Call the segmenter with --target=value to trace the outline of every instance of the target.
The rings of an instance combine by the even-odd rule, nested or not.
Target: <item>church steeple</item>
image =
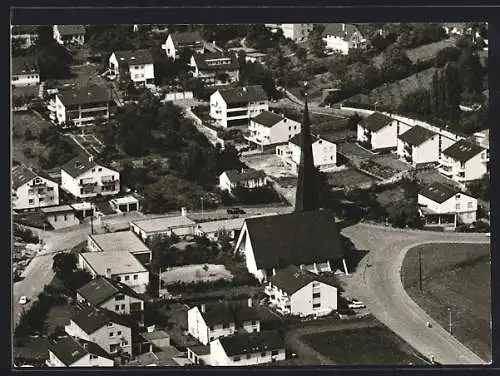
[[[312,138],[310,128],[309,112],[308,111],[307,83],[305,83],[305,103],[303,119],[300,136],[301,154],[300,162],[298,170],[298,176],[295,205],[295,212],[313,211],[318,210],[318,196],[316,180],[317,180],[316,171],[314,164],[312,148]]]

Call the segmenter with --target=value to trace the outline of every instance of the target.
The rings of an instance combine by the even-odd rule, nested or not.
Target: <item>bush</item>
[[[17,237],[21,238],[21,240],[27,243],[38,243],[40,240],[38,236],[34,235],[32,231],[30,229],[26,229],[16,224],[14,224],[14,236]]]
[[[36,139],[36,137],[33,133],[30,128],[27,128],[25,131],[24,136],[25,140],[32,140]]]
[[[30,147],[24,147],[23,150],[23,154],[26,158],[30,158],[34,157],[33,149]]]

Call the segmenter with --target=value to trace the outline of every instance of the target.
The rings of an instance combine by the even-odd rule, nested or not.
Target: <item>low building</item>
[[[487,130],[482,130],[484,131],[474,133],[473,137],[476,143],[482,147],[486,149],[489,149],[489,143],[490,145],[489,138],[489,129],[485,129]]]
[[[12,174],[12,187],[11,191],[12,195],[12,208],[16,210],[33,210],[43,208],[50,206],[55,206],[59,204],[59,187],[57,183],[46,177],[36,173],[24,165],[13,167]]]
[[[165,50],[167,56],[174,60],[178,59],[182,50],[188,49],[192,51],[192,52],[203,53],[204,51],[205,42],[199,32],[181,32],[177,33],[170,33],[167,38],[166,42],[161,46],[163,50]]]
[[[251,145],[256,147],[262,151],[288,142],[291,138],[300,133],[301,127],[300,123],[273,112],[265,110],[251,119],[248,129],[249,135],[244,137],[249,143]]]
[[[200,307],[196,306],[188,310],[188,333],[199,341],[206,346],[209,342],[222,336],[229,336],[234,334],[236,330],[236,321],[233,312],[227,304],[223,303],[214,303],[212,304],[202,304]]]
[[[70,319],[69,324],[65,326],[65,331],[69,336],[87,341],[93,342],[102,348],[110,355],[117,354],[119,351],[124,354],[132,355],[132,324],[123,316],[104,309],[97,309],[93,307],[87,307],[75,313]]]
[[[137,198],[131,195],[123,197],[117,198],[115,198],[109,201],[111,206],[116,212],[121,213],[129,212],[134,211],[138,211],[141,209],[140,202]]]
[[[219,177],[219,186],[221,190],[225,190],[231,193],[234,188],[239,187],[250,189],[262,187],[266,186],[268,182],[267,176],[263,170],[245,169],[240,171],[234,170],[224,171]]]
[[[73,197],[81,199],[95,197],[99,195],[104,196],[114,195],[120,192],[120,174],[116,171],[95,162],[92,157],[88,158],[78,156],[73,159],[61,167],[61,188],[70,193]]]
[[[49,367],[114,367],[114,360],[104,349],[95,343],[70,337],[66,337],[61,339],[52,341],[48,347],[49,360],[48,358],[45,363]]]
[[[196,225],[194,234],[197,236],[204,236],[214,241],[218,241],[218,235],[220,231],[226,231],[231,239],[236,239],[244,222],[244,218],[234,218],[232,219],[222,220],[206,222],[199,223]]]
[[[17,43],[18,47],[24,49],[29,48],[35,44],[38,39],[38,26],[34,25],[12,25],[11,28],[11,37],[12,43]]]
[[[88,252],[79,254],[79,268],[87,270],[95,278],[101,276],[121,282],[129,286],[137,293],[144,293],[149,282],[149,273],[145,267],[129,252],[116,251],[114,252]]]
[[[397,155],[403,160],[415,167],[419,165],[435,162],[437,163],[439,159],[439,140],[440,136],[434,132],[425,128],[419,126],[415,126],[398,136],[397,147]]]
[[[12,59],[12,67],[11,82],[12,86],[17,87],[34,86],[40,84],[40,78],[38,65],[36,59],[25,57],[17,57]]]
[[[193,364],[200,365],[210,365],[211,360],[210,353],[210,345],[197,345],[195,346],[189,346],[187,349],[187,357]]]
[[[313,24],[266,24],[264,25],[274,31],[281,29],[285,38],[290,39],[297,42],[303,42],[307,40],[309,34],[313,28]]]
[[[442,154],[439,160],[439,172],[443,175],[459,183],[464,183],[480,179],[487,173],[489,165],[489,150],[467,140],[460,140],[441,152]]]
[[[85,42],[85,29],[84,25],[53,25],[53,37],[59,44],[67,46],[83,46]]]
[[[76,217],[80,219],[84,219],[91,216],[95,215],[95,210],[94,206],[91,202],[87,202],[83,201],[85,202],[78,202],[70,205],[74,211]]]
[[[191,57],[190,64],[193,73],[193,77],[198,78],[206,85],[221,85],[233,83],[239,81],[239,64],[236,55],[232,53],[220,52],[211,53],[207,52],[205,53],[196,53]]]
[[[360,121],[357,127],[357,141],[363,146],[373,151],[391,149],[397,149],[398,125],[398,121],[388,116],[378,112],[375,112]]]
[[[281,313],[287,315],[294,315],[303,317],[312,315],[319,316],[327,315],[337,310],[337,305],[338,289],[331,283],[321,276],[292,265],[284,269],[276,272],[276,274],[270,277],[264,291],[269,298],[270,305],[275,308]]]
[[[75,213],[72,207],[68,205],[61,205],[52,207],[42,208],[41,211],[45,220],[55,229],[64,228],[79,225],[80,223],[79,219],[75,215]]]
[[[265,64],[268,58],[268,54],[256,51],[250,51],[245,54],[245,62]]]
[[[218,338],[210,343],[210,358],[212,366],[248,366],[278,361],[286,359],[285,346],[284,341],[277,331],[264,331],[266,332],[248,333]]]
[[[73,125],[79,127],[87,125],[95,124],[97,119],[102,119],[107,120],[109,117],[109,105],[113,102],[111,92],[105,88],[95,85],[87,85],[87,86],[74,89],[70,88],[59,90],[55,96],[55,100],[49,104],[49,109],[53,110],[50,116],[53,121],[64,127]]]
[[[144,242],[148,242],[152,237],[165,235],[168,236],[175,234],[178,236],[186,236],[193,235],[196,224],[195,222],[184,215],[178,216],[168,216],[141,220],[130,222],[130,229],[139,236]]]
[[[455,228],[457,224],[469,224],[476,221],[477,205],[477,199],[452,187],[438,183],[434,183],[419,190],[418,199],[418,203],[427,226],[434,226]]]
[[[331,24],[326,24],[322,34],[322,38],[326,45],[325,47],[326,53],[339,53],[343,55],[347,55],[351,49],[363,49],[367,47],[367,42],[356,26],[352,24],[338,23],[333,23]]]
[[[129,252],[137,258],[142,264],[146,265],[150,264],[152,257],[151,251],[138,237],[133,231],[120,231],[115,233],[93,234],[89,234],[87,237],[87,247],[90,252]]]
[[[109,58],[109,68],[111,73],[119,80],[129,79],[137,86],[155,87],[154,62],[150,50],[142,49],[144,50],[124,51],[119,51],[113,52]]]
[[[267,94],[261,86],[255,86],[235,87],[231,88],[219,89],[210,96],[210,117],[216,121],[221,126],[225,128],[236,126],[248,126],[251,119],[264,111],[269,110],[269,102]]]

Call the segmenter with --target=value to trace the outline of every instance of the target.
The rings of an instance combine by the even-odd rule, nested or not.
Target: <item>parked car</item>
[[[246,213],[243,209],[239,208],[228,208],[227,211],[228,214],[246,214]]]
[[[359,309],[366,308],[366,306],[363,302],[356,299],[351,299],[351,300],[348,304],[348,308],[353,309]]]

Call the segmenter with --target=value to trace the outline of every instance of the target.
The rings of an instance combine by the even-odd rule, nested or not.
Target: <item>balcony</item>
[[[52,112],[56,112],[56,105],[55,101],[49,101],[48,105],[47,106],[48,111]]]
[[[448,177],[452,177],[454,174],[453,169],[450,167],[443,165],[440,164],[439,168],[438,169],[441,174],[446,176]]]
[[[115,177],[113,176],[103,176],[101,179],[102,184],[107,184],[114,183],[112,184],[116,183]]]
[[[451,168],[455,165],[455,161],[451,159],[447,158],[442,158],[439,160],[439,164],[444,167],[448,167]]]
[[[90,187],[88,188],[97,186],[97,182],[93,181],[87,181],[89,182],[84,181],[80,183],[80,186],[85,188]]]

